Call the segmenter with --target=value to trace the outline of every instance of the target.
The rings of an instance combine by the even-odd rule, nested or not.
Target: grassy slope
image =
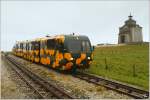
[[[112,47],[100,47],[95,49],[94,54],[94,60],[89,70],[90,73],[99,75],[117,80],[124,82],[125,82],[142,87],[145,89],[148,89],[148,85],[149,65],[148,48],[149,50],[148,44],[137,44],[135,45],[131,45]],[[134,77],[133,72],[133,65],[135,65],[135,71],[136,75]],[[105,57],[108,67],[108,69],[106,69]]]

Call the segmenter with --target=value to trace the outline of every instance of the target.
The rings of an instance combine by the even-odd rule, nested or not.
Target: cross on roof
[[[129,16],[128,15],[129,19],[132,19],[133,15],[132,17],[131,12]]]

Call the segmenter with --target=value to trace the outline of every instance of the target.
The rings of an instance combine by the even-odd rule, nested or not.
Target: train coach
[[[66,70],[71,70],[75,71],[77,69],[84,69],[89,68],[90,65],[93,59],[93,52],[94,48],[92,47],[89,39],[87,36],[83,36],[79,35],[80,36],[74,35],[58,35],[56,36],[40,38],[33,40],[28,41],[16,42],[16,43],[13,48],[13,54],[20,57],[36,63],[41,63],[41,64],[49,66],[55,69]]]

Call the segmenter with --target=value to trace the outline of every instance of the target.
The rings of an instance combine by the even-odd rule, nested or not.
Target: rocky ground
[[[104,98],[111,99],[109,98],[118,99],[124,98],[122,99],[127,99],[132,98],[125,95],[121,94],[120,94],[116,92],[111,90],[107,90],[106,88],[92,84],[93,83],[89,83],[83,80],[81,80],[72,76],[69,74],[65,74],[59,73],[55,71],[50,69],[47,67],[43,67],[43,65],[34,64],[26,60],[22,59],[19,58],[12,55],[10,56],[17,58],[17,60],[27,67],[29,69],[33,71],[31,72],[37,73],[35,74],[39,75],[44,78],[50,82],[54,84],[58,87],[61,87],[65,91],[76,97],[81,98],[99,99]]]
[[[25,83],[25,82],[21,80],[15,72],[15,71],[11,69],[10,65],[8,64],[4,58],[2,58],[1,61],[1,99],[27,99],[38,98],[33,92]]]

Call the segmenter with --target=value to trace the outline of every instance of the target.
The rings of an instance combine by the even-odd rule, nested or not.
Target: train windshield
[[[90,52],[91,47],[89,41],[69,41],[68,44],[68,49],[69,51],[74,53],[85,52]]]
[[[90,52],[91,47],[89,42],[87,41],[82,41],[82,51],[89,52]]]
[[[68,46],[68,50],[71,52],[80,52],[81,50],[81,45],[80,41],[69,41]]]

